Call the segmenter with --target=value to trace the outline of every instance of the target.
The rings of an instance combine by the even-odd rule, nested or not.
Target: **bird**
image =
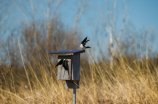
[[[86,44],[89,40],[87,40],[87,37],[81,42],[80,47],[84,50],[88,48],[92,48],[88,46],[85,46]]]
[[[55,67],[59,66],[57,65],[62,65],[63,66],[65,70],[66,70],[70,69],[68,67],[68,60],[64,59],[61,59],[57,64]]]
[[[65,59],[64,58],[60,60],[55,67],[59,66],[57,65],[62,65],[64,63]]]

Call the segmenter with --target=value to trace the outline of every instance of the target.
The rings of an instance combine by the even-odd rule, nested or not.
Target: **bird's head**
[[[70,62],[68,60],[64,59],[63,60],[63,61],[68,62]]]

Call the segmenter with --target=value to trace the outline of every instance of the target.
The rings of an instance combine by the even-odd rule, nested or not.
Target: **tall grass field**
[[[79,104],[139,104],[137,103],[146,104],[158,104],[158,69],[156,63],[156,61],[148,59],[148,57],[140,60],[137,60],[131,57],[124,56],[117,56],[114,60],[114,64],[111,69],[108,58],[102,61],[94,61],[89,53],[85,53],[87,56],[88,61],[89,59],[89,64],[85,64],[81,62],[80,71],[80,76],[81,78],[80,83],[80,87],[77,91],[77,99],[76,103]],[[8,66],[4,64],[0,66],[3,71],[1,78],[0,97],[0,104],[72,104],[73,93],[71,89],[65,89],[65,81],[57,81],[57,70],[55,67],[56,62],[52,63],[45,55],[45,60],[38,60],[31,56],[33,60],[34,65],[27,59],[23,56],[23,52],[20,50],[21,60],[23,64],[21,65],[21,69],[16,70],[13,65]]]

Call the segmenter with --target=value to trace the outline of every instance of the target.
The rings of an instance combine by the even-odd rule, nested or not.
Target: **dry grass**
[[[77,91],[77,104],[111,104],[115,103],[118,104],[122,104],[133,103],[131,104],[140,103],[147,103],[154,104],[158,103],[158,80],[157,75],[158,77],[157,67],[149,60],[138,61],[134,60],[128,63],[128,58],[119,57],[115,63],[114,68],[110,69],[109,63],[102,62],[98,63],[94,63],[93,58],[92,60],[89,54],[90,64],[86,66],[81,66],[81,71],[80,75],[81,75],[80,87]],[[23,67],[26,75],[24,76],[18,74],[12,74],[11,80],[5,80],[9,87],[5,83],[5,86],[2,85],[0,89],[0,103],[3,104],[72,104],[72,90],[65,89],[64,82],[62,81],[57,81],[56,76],[56,70],[50,61],[44,62],[34,61],[37,69],[35,70],[31,64],[25,64],[30,61],[24,58],[21,52],[21,57],[22,61],[27,60],[27,62],[23,62]],[[26,84],[29,88],[24,88]],[[23,80],[23,77],[24,77],[28,80]]]

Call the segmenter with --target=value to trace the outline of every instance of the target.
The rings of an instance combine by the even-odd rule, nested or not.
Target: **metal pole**
[[[73,104],[76,104],[76,88],[73,88]]]

